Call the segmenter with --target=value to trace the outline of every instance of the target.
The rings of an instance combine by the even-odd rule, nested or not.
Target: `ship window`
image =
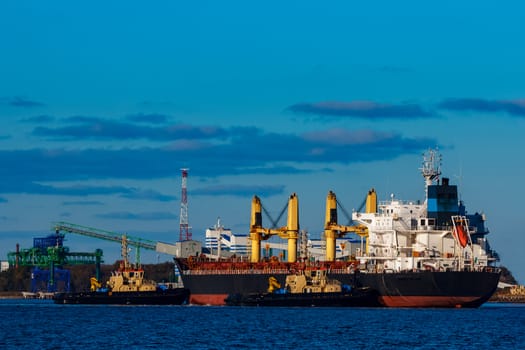
[[[425,219],[421,219],[420,225],[424,226],[425,224]]]

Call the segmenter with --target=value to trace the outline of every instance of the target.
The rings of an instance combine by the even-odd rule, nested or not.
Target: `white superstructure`
[[[425,189],[426,197],[424,203],[397,200],[393,194],[389,201],[379,203],[377,213],[367,213],[353,212],[352,219],[356,222],[367,227],[368,233],[365,246],[357,252],[356,257],[368,270],[381,271],[399,271],[428,269],[437,270],[482,269],[492,261],[484,232],[477,232],[477,226],[471,226],[466,215],[458,213],[457,186],[450,186],[446,178],[439,184],[439,163],[442,158],[432,151],[425,157],[422,172],[426,184]]]
[[[231,229],[223,227],[219,218],[217,222],[213,227],[207,229],[205,233],[205,247],[209,249],[215,254],[219,256],[223,253],[229,253],[243,256],[247,255],[248,239],[248,235],[234,234],[232,233]]]

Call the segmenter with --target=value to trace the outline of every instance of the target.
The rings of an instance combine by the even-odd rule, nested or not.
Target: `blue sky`
[[[90,2],[86,3],[13,1],[0,4],[0,211],[1,259],[19,242],[23,248],[32,246],[32,238],[49,234],[54,221],[65,221],[172,243],[179,238],[180,168],[188,168],[189,219],[194,238],[203,238],[204,230],[219,218],[237,234],[248,231],[251,198],[256,193],[275,218],[293,192],[298,193],[301,227],[317,238],[322,229],[326,194],[332,189],[348,211],[359,206],[369,188],[374,187],[381,198],[423,199],[424,185],[418,170],[424,149],[438,147],[443,155],[443,175],[458,185],[469,212],[485,212],[492,246],[519,280],[525,282],[525,267],[521,250],[525,242],[519,202],[524,197],[525,65],[523,3],[508,1],[503,5],[490,2],[401,2],[225,1]],[[74,251],[91,251],[101,246],[109,262],[119,255],[118,245],[67,235],[67,245]]]

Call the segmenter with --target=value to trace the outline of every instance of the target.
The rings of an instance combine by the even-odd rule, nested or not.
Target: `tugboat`
[[[230,294],[225,300],[225,304],[229,306],[281,306],[296,307],[300,306],[313,307],[369,307],[380,306],[377,292],[368,287],[352,287],[348,285],[343,285],[340,281],[332,279],[328,279],[326,269],[310,269],[294,274],[287,275],[285,288],[281,288],[280,284],[275,277],[270,277],[268,291],[264,293],[234,294]]]
[[[132,266],[128,261],[128,253],[126,236],[122,237],[122,256],[123,260],[118,270],[114,271],[107,282],[105,287],[94,277],[90,278],[91,287],[89,292],[66,293],[56,293],[53,298],[55,304],[108,304],[131,305],[182,305],[188,302],[190,294],[189,289],[178,287],[174,288],[159,286],[153,281],[144,279],[144,270],[138,266]]]

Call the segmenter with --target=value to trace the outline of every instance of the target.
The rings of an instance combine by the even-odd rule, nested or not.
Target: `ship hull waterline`
[[[142,292],[89,292],[67,293],[57,293],[53,298],[55,304],[86,304],[123,305],[179,305],[188,304],[190,297],[189,289],[185,288],[176,288],[176,289]]]
[[[285,293],[266,293],[244,294],[230,294],[225,300],[226,305],[231,306],[262,306],[285,307],[374,307],[379,306],[376,292],[368,288],[362,288],[360,289],[355,289],[349,292],[323,292]]]
[[[499,279],[499,272],[479,271],[422,271],[416,272],[381,273],[331,273],[328,277],[336,279],[345,284],[373,288],[378,294],[378,304],[387,307],[446,307],[450,308],[465,307],[479,307],[489,299],[496,290]],[[203,305],[225,305],[224,300],[229,294],[246,293],[259,293],[267,290],[269,277],[276,277],[279,282],[283,284],[286,276],[286,272],[276,273],[196,273],[182,274],[183,285],[191,291],[190,304]]]

